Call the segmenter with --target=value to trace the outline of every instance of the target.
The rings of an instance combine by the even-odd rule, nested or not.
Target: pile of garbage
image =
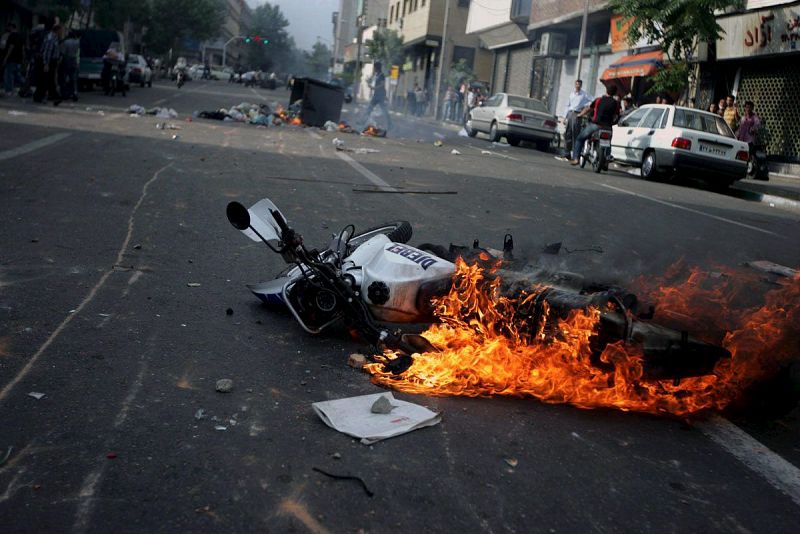
[[[193,117],[215,120],[242,122],[265,127],[278,126],[285,124],[299,126],[303,124],[299,116],[303,101],[298,101],[286,108],[279,105],[274,105],[274,110],[267,104],[254,104],[243,102],[232,107],[209,111],[197,111],[193,113]]]
[[[139,105],[131,105],[128,109],[128,113],[132,116],[137,116],[150,115],[165,119],[174,119],[178,117],[178,113],[172,108],[158,107],[147,109]]]

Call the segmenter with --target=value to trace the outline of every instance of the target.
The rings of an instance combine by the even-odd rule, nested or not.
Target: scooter
[[[357,233],[353,225],[345,226],[322,251],[307,248],[301,235],[289,225],[286,218],[271,200],[264,198],[249,209],[237,202],[228,203],[226,214],[230,223],[252,240],[262,242],[291,266],[271,280],[248,286],[251,292],[265,304],[286,307],[305,332],[316,335],[339,321],[374,347],[376,355],[388,348],[401,354],[387,365],[394,372],[402,372],[413,363],[413,353],[439,351],[421,335],[403,332],[397,325],[435,322],[434,299],[446,295],[456,282],[456,256],[493,263],[513,255],[513,238],[506,234],[502,251],[483,249],[474,242],[473,249],[424,245],[417,248],[407,244],[412,235],[411,225],[405,221],[392,222]],[[696,340],[686,332],[678,332],[647,321],[653,309],[640,313],[637,298],[617,288],[600,288],[594,285],[568,287],[558,273],[543,273],[526,280],[527,287],[536,288],[536,298],[517,299],[519,306],[514,315],[520,322],[519,329],[530,329],[531,339],[544,331],[558,330],[556,317],[563,318],[578,309],[596,308],[601,310],[595,341],[598,367],[603,367],[598,357],[607,344],[621,341],[641,345],[645,375],[654,379],[709,375],[720,358],[729,358],[730,354],[723,348]]]
[[[750,154],[747,166],[747,176],[754,179],[768,181],[769,179],[769,170],[767,160],[766,146],[759,144],[750,143],[749,148]]]
[[[591,137],[584,143],[583,151],[580,156],[580,167],[583,168],[588,161],[591,165],[592,169],[596,174],[602,171],[608,171],[609,162],[612,160],[611,153],[611,140],[613,132],[611,129],[599,129],[592,133]]]

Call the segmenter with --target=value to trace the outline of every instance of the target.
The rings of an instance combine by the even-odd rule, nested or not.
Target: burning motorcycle
[[[388,372],[402,373],[412,365],[415,353],[434,353],[439,350],[421,335],[403,332],[396,326],[436,322],[436,303],[459,283],[457,265],[463,265],[462,256],[484,265],[487,280],[495,279],[499,287],[501,258],[511,259],[514,239],[506,234],[503,252],[479,248],[477,241],[472,248],[423,245],[418,248],[408,245],[413,230],[406,221],[391,222],[358,233],[352,224],[342,229],[323,250],[310,249],[274,203],[263,198],[249,209],[235,201],[227,205],[227,217],[232,225],[254,241],[260,241],[291,265],[272,280],[248,286],[252,293],[265,303],[285,307],[306,332],[316,335],[339,321],[374,346],[378,355],[387,349],[397,356],[384,362]],[[724,348],[700,341],[683,332],[670,329],[651,322],[652,308],[641,311],[637,297],[618,288],[586,284],[574,275],[541,272],[527,275],[502,272],[506,302],[513,302],[512,324],[504,326],[522,338],[538,342],[557,341],[566,334],[558,328],[559,321],[581,310],[595,310],[598,317],[594,334],[590,340],[593,362],[600,370],[609,365],[599,357],[610,344],[623,343],[637,346],[642,354],[644,377],[655,380],[683,378],[710,374],[719,360],[731,357]]]

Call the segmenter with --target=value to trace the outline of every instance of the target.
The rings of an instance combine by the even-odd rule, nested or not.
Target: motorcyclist
[[[176,82],[179,88],[181,87],[186,78],[187,74],[187,63],[185,58],[179,57],[174,68],[176,75]]]
[[[579,156],[583,150],[584,144],[591,136],[596,131],[602,129],[610,129],[618,120],[620,113],[620,106],[615,97],[617,93],[617,85],[610,85],[607,89],[606,95],[598,98],[589,106],[577,115],[581,117],[591,114],[590,122],[583,129],[577,138],[572,150],[572,158],[569,163],[572,165],[578,165],[579,161]]]

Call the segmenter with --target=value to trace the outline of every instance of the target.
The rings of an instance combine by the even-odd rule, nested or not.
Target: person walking
[[[52,100],[54,106],[58,106],[61,102],[61,98],[58,92],[57,83],[58,67],[60,55],[60,43],[62,28],[59,24],[55,24],[45,38],[42,47],[41,58],[37,64],[37,81],[36,90],[33,97],[34,102],[38,103],[42,102],[46,94],[49,100]]]
[[[754,112],[754,105],[752,101],[746,101],[744,107],[744,114],[741,118],[736,135],[737,139],[747,143],[751,146],[756,143],[758,132],[761,126],[761,120]]]
[[[570,154],[576,138],[579,132],[579,121],[578,114],[585,108],[592,103],[593,99],[587,92],[582,89],[582,79],[575,80],[574,90],[570,93],[565,111],[563,122],[565,125],[565,147],[568,155]]]
[[[2,48],[2,58],[4,91],[6,96],[13,96],[14,90],[16,86],[22,87],[24,81],[21,75],[21,66],[23,62],[24,42],[22,37],[17,31],[16,24],[10,22],[7,26],[7,32],[4,36],[4,42]]]
[[[370,85],[373,91],[372,96],[364,117],[364,122],[368,121],[375,107],[380,107],[386,117],[387,123],[387,129],[392,129],[392,120],[386,102],[386,80],[385,75],[382,70],[382,62],[376,61],[374,64],[374,73]]]
[[[591,117],[590,122],[580,133],[577,138],[572,150],[572,158],[569,163],[576,166],[579,162],[579,156],[583,150],[583,146],[586,140],[589,139],[594,132],[600,129],[610,129],[618,120],[620,113],[620,104],[616,99],[617,89],[617,85],[610,85],[607,89],[606,95],[596,99],[592,105],[582,111],[579,115],[587,115],[591,110]]]
[[[71,31],[61,45],[61,52],[60,79],[61,97],[64,99],[78,100],[78,76],[80,49],[80,41],[75,31]]]

